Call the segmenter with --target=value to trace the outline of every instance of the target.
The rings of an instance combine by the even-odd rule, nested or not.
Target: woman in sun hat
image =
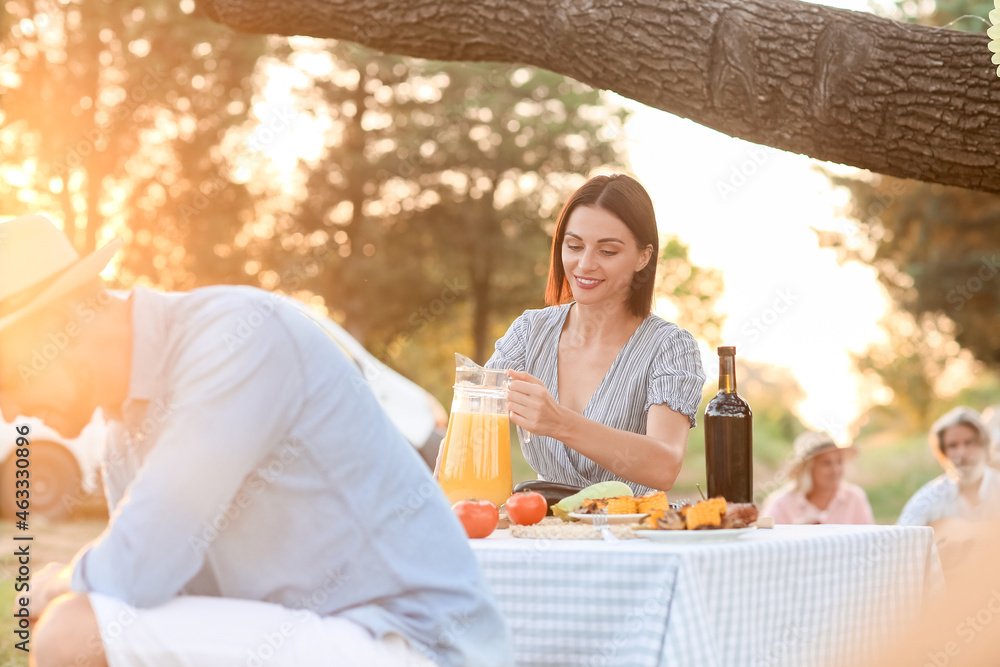
[[[796,438],[793,447],[793,457],[788,465],[787,476],[789,483],[771,495],[765,503],[763,514],[773,516],[776,523],[787,524],[873,524],[875,520],[865,491],[856,485],[844,481],[844,462],[847,458],[856,456],[857,452],[853,445],[839,445],[825,432],[807,431]]]

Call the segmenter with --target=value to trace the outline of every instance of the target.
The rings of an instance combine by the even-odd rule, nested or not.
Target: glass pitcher
[[[453,401],[446,434],[442,446],[439,482],[450,503],[468,499],[487,499],[500,507],[512,493],[512,482],[509,421],[507,403],[508,379],[504,370],[484,369],[462,355],[456,354],[456,378]]]

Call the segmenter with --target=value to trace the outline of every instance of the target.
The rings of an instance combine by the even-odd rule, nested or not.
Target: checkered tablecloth
[[[943,579],[931,528],[870,526],[780,526],[773,530],[757,530],[731,542],[667,544],[636,540],[618,542],[514,539],[501,533],[494,538],[469,541],[511,627],[518,665],[750,667],[856,665],[898,635],[919,613],[926,599],[942,591]]]

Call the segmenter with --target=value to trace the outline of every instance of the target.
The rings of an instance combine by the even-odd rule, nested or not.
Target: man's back
[[[387,418],[356,367],[316,324],[274,295],[247,287],[210,287],[183,294],[160,294],[140,289],[133,291],[134,338],[132,380],[121,427],[107,451],[106,478],[113,518],[102,540],[83,556],[74,573],[74,588],[106,593],[150,607],[181,593],[266,601],[356,621],[377,636],[393,631],[432,651],[440,664],[510,664],[509,643],[504,625],[460,527],[422,461]]]

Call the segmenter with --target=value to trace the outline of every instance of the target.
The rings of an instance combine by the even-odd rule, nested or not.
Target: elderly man
[[[111,517],[106,530],[67,565],[51,564],[30,580],[31,613],[41,615],[30,644],[35,665],[187,666],[278,665],[511,665],[508,633],[460,526],[418,456],[393,427],[353,365],[317,325],[273,295],[250,287],[210,287],[176,295],[136,288],[123,300],[105,291],[98,276],[117,248],[116,241],[80,259],[62,233],[43,216],[31,216],[0,223],[0,407],[8,421],[20,414],[40,417],[67,436],[78,435],[98,406],[114,423],[104,468]]]
[[[963,551],[976,536],[976,524],[981,521],[1000,518],[1000,473],[989,466],[991,452],[990,439],[986,426],[976,411],[966,407],[956,407],[937,420],[932,426],[928,444],[946,472],[926,484],[914,494],[906,504],[897,522],[901,525],[928,525],[934,527],[942,559],[946,566],[956,564],[962,557]]]

